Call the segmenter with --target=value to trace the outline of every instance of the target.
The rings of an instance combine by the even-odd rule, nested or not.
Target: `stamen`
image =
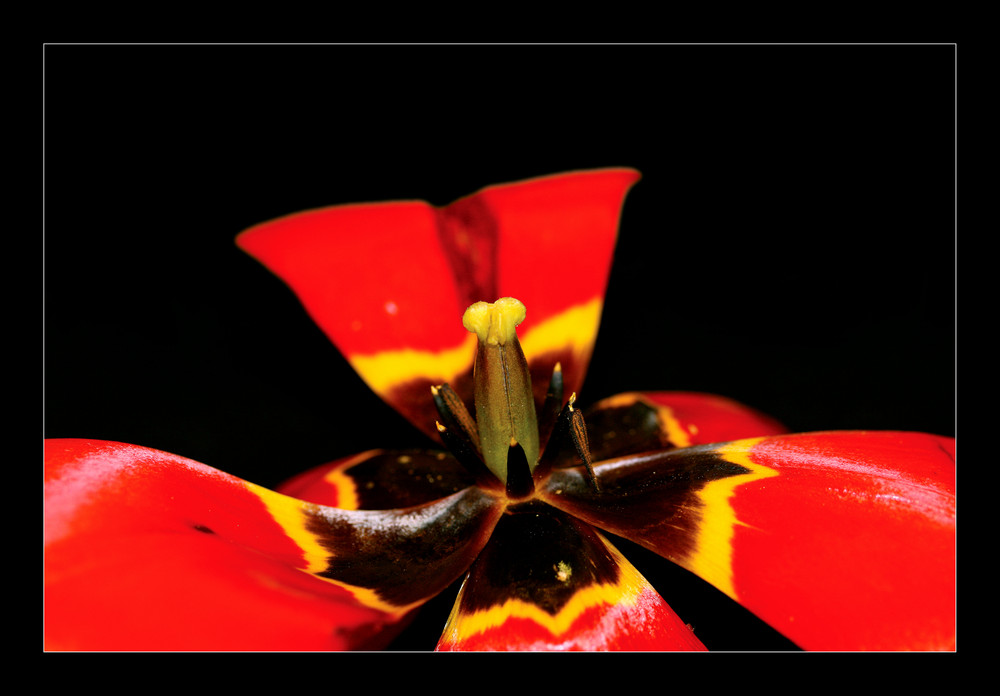
[[[578,455],[584,462],[595,490],[601,490],[593,467],[587,431],[582,412],[574,408],[576,394],[572,393],[567,405],[571,418],[568,432]]]
[[[530,473],[537,464],[539,449],[538,425],[528,366],[518,341],[515,328],[526,317],[525,305],[513,298],[502,298],[494,303],[478,302],[469,307],[463,316],[463,326],[479,338],[473,376],[474,382],[476,417],[481,452],[486,466],[504,483],[508,483],[508,456],[514,443],[521,449]]]
[[[560,413],[540,461],[536,474],[547,475],[557,459],[563,447],[571,444],[579,458],[585,465],[592,484],[596,490],[601,490],[594,470],[589,445],[589,439],[582,411],[575,408],[576,394],[572,393],[568,402]]]
[[[563,395],[563,383],[561,363],[557,362],[553,370],[546,396],[539,419],[539,435],[540,447],[544,450],[562,407]]]
[[[459,434],[467,440],[472,448],[478,453],[480,452],[479,433],[475,422],[459,395],[446,383],[439,386],[432,386],[431,390],[435,404],[439,414],[449,430]]]

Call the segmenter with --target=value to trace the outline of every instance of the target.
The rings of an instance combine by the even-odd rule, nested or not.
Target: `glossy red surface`
[[[188,459],[132,445],[87,440],[53,440],[46,443],[45,540],[45,647],[50,650],[148,651],[171,650],[332,650],[384,645],[395,633],[394,621],[381,612],[358,605],[346,591],[303,572],[302,551],[269,514],[263,500],[241,480]]]
[[[735,592],[740,602],[805,648],[819,650],[893,650],[904,648],[931,650],[955,649],[955,565],[956,553],[954,439],[914,433],[872,432],[841,432],[797,435],[764,440],[750,451],[751,461],[773,469],[779,475],[739,486],[731,502],[739,523],[734,530],[732,563]]]

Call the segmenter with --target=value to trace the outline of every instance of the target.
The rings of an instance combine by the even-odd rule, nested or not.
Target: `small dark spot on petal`
[[[199,524],[195,524],[191,526],[196,530],[208,534],[214,534],[214,531],[208,527]]]

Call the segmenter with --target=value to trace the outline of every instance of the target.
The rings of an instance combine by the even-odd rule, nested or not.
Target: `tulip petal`
[[[474,478],[449,452],[428,450],[371,450],[360,454],[310,469],[276,487],[279,493],[317,504],[351,510],[373,510],[412,507],[445,498],[474,484]]]
[[[379,647],[408,610],[431,597],[459,577],[484,544],[499,515],[493,499],[471,488],[431,505],[388,513],[339,510],[307,503],[272,492],[187,459],[146,448],[99,441],[55,440],[46,442],[45,525],[45,624],[47,648],[78,650],[323,650]]]
[[[427,391],[432,384],[450,383],[465,401],[471,405],[471,371],[476,339],[461,326],[461,315],[470,304],[512,295],[528,305],[528,315],[521,328],[521,343],[538,379],[541,399],[554,363],[561,360],[568,391],[579,389],[589,361],[599,321],[624,195],[639,176],[633,169],[606,169],[568,173],[489,187],[440,209],[418,200],[337,206],[298,213],[256,226],[239,235],[238,244],[287,283],[298,296],[307,311],[373,390],[434,439],[436,412]]]
[[[728,398],[709,394],[689,392],[630,392],[609,397],[590,406],[585,413],[592,459],[598,461],[645,451],[677,448],[727,441],[751,437],[786,433],[786,429],[768,416]]]
[[[490,541],[469,572],[438,645],[437,650],[705,650],[703,644],[626,559],[608,541],[589,526],[551,509],[535,507],[503,516]]]
[[[888,432],[832,432],[767,437],[625,457],[595,466],[601,489],[595,492],[581,467],[555,471],[542,496],[555,506],[606,530],[641,544],[704,578],[804,648],[811,650],[948,650],[955,646],[955,529],[954,440],[925,434]]]

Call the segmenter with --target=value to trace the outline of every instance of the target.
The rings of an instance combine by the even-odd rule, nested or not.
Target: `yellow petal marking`
[[[406,349],[386,351],[368,355],[358,354],[348,356],[349,362],[374,392],[384,396],[395,387],[417,378],[426,378],[435,383],[454,382],[455,378],[472,368],[478,336],[470,332],[461,343],[453,348],[437,351]],[[592,349],[599,325],[603,302],[599,297],[574,306],[535,325],[521,337],[521,346],[528,360],[546,353],[570,348],[579,359],[587,360]]]
[[[730,500],[737,486],[779,475],[774,469],[752,462],[748,454],[764,437],[736,441],[720,446],[715,452],[724,460],[748,469],[748,473],[715,480],[705,485],[697,494],[704,506],[696,540],[696,551],[682,564],[687,568],[733,598],[738,599],[733,583],[732,562],[732,542],[736,525],[743,524],[737,517],[731,505]]]
[[[308,515],[307,508],[310,504],[251,483],[246,483],[248,489],[262,500],[271,516],[301,550],[305,566],[303,570],[310,573],[320,572],[326,569],[330,552],[321,545],[316,535],[306,529],[305,524]]]
[[[375,590],[360,587],[323,577],[317,574],[327,569],[330,552],[321,545],[318,537],[306,528],[305,523],[311,514],[310,509],[319,507],[250,483],[246,483],[248,489],[263,501],[269,513],[296,545],[301,549],[305,567],[296,567],[320,580],[340,587],[351,593],[358,602],[366,606],[395,615],[401,614],[422,603],[418,602],[405,607],[400,607],[384,601],[380,598]]]
[[[379,450],[370,450],[357,455],[342,463],[329,471],[323,476],[323,480],[333,486],[337,491],[337,509],[354,510],[359,509],[359,503],[356,484],[353,478],[344,473],[355,465],[368,459],[377,454]]]
[[[531,327],[521,338],[521,346],[529,362],[533,357],[568,348],[580,359],[586,359],[592,350],[599,327],[603,303],[599,297],[587,302],[573,306]]]
[[[409,349],[385,351],[370,355],[354,355],[347,357],[350,363],[372,390],[383,396],[389,393],[392,388],[418,378],[426,378],[437,383],[453,382],[455,378],[472,367],[477,341],[475,334],[467,334],[466,338],[456,347],[439,351],[428,351]]]
[[[675,417],[673,411],[668,407],[649,403],[652,407],[656,408],[662,431],[665,435],[667,440],[678,448],[688,447],[691,443],[690,437],[687,431],[685,431],[679,420]]]
[[[553,615],[533,604],[514,599],[507,600],[503,604],[469,614],[460,613],[462,590],[449,618],[442,638],[448,642],[457,642],[502,624],[511,618],[528,619],[546,628],[556,638],[565,633],[586,609],[600,605],[618,605],[633,606],[648,583],[638,570],[627,561],[616,548],[601,537],[618,564],[621,573],[617,583],[605,583],[590,586],[575,593],[562,609]],[[558,564],[555,569],[557,579],[569,579],[573,570],[564,564]]]

